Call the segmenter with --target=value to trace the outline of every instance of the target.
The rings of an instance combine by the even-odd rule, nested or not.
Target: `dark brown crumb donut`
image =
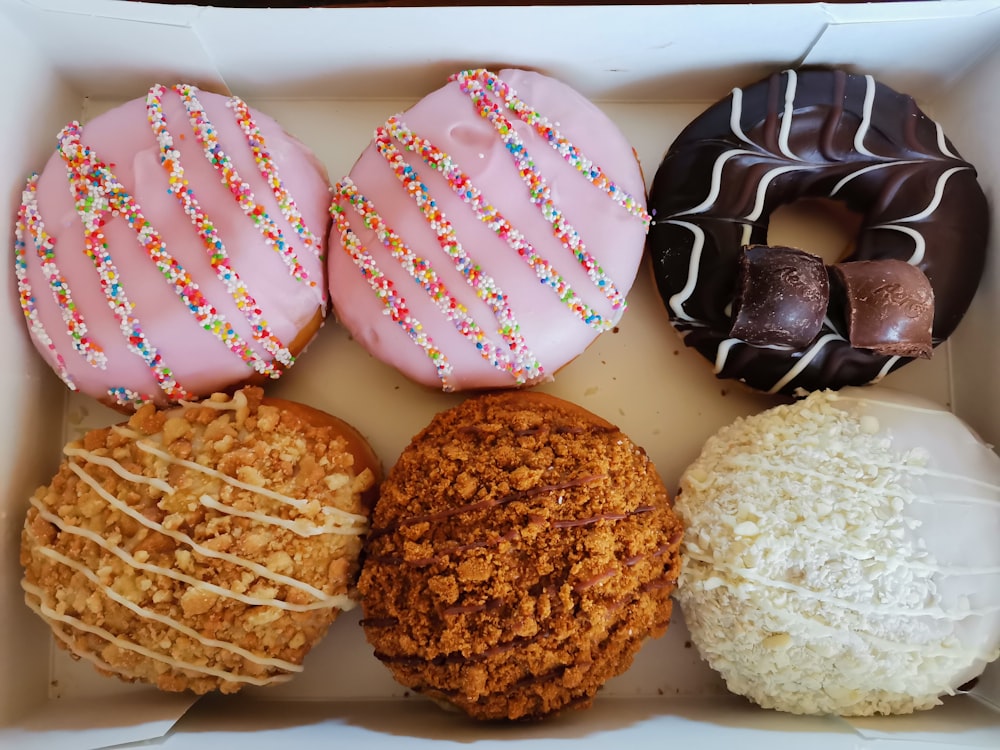
[[[341,611],[356,604],[355,580],[370,506],[379,475],[378,461],[360,434],[342,421],[304,405],[264,398],[260,388],[246,388],[229,397],[218,393],[206,401],[162,411],[145,404],[126,423],[92,431],[64,448],[65,458],[53,481],[33,494],[22,534],[25,602],[51,626],[57,644],[106,674],[151,683],[163,690],[234,693],[246,684],[265,685],[285,681],[301,669],[301,661]]]
[[[671,594],[679,573],[682,526],[650,458],[615,426],[576,405],[543,393],[517,391],[476,397],[437,415],[404,451],[381,488],[360,581],[366,634],[377,655],[402,685],[458,707],[477,719],[537,719],[565,708],[589,706],[596,691],[608,679],[627,670],[645,637],[663,635],[671,617]]]

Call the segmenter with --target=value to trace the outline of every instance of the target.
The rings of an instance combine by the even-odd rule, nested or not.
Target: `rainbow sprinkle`
[[[267,149],[264,137],[251,115],[248,105],[236,96],[229,98],[227,104],[234,112],[238,124],[247,138],[260,174],[270,187],[283,216],[293,228],[302,240],[304,245],[312,251],[317,258],[323,260],[322,244],[308,228],[295,202],[282,183],[277,167]]]
[[[615,203],[621,206],[630,214],[640,219],[648,229],[651,218],[640,201],[610,180],[600,167],[584,155],[556,129],[550,121],[519,98],[510,86],[497,75],[485,69],[473,69],[454,74],[449,80],[458,82],[461,90],[470,96],[481,113],[484,99],[483,87],[503,98],[505,106],[522,121],[534,128],[538,134],[572,166],[597,187],[609,195]]]
[[[51,250],[51,244],[40,223],[33,223],[29,216],[37,217],[36,195],[38,175],[32,174],[23,193],[15,228],[15,273],[17,280],[20,304],[28,324],[29,330],[34,339],[51,354],[56,372],[62,381],[72,390],[78,390],[62,356],[57,350],[51,338],[40,321],[32,288],[27,276],[27,263],[25,233],[30,233],[41,255],[43,246],[47,252]]]
[[[601,331],[610,329],[614,324],[584,302],[552,264],[538,253],[532,245],[502,216],[498,210],[484,199],[481,192],[450,157],[427,140],[414,135],[397,117],[388,119],[385,129],[409,151],[419,154],[425,162],[444,176],[457,196],[469,205],[479,219],[488,226],[532,268],[541,282],[556,292],[562,302],[580,319]],[[625,303],[624,299],[599,269],[595,270],[596,264],[585,265],[595,285],[607,296],[614,310],[624,309]]]
[[[173,138],[168,129],[161,101],[166,91],[165,87],[158,85],[151,88],[147,97],[147,110],[148,118],[160,149],[160,161],[168,176],[168,192],[177,197],[185,213],[191,220],[206,249],[213,269],[250,325],[253,335],[276,360],[287,367],[295,363],[292,354],[277,338],[269,328],[257,303],[232,265],[224,245],[213,223],[201,208],[192,188],[187,183],[184,170],[180,162],[180,152],[174,146]],[[268,364],[262,362],[254,367],[276,379],[281,371]],[[249,352],[254,360],[259,360],[255,353]]]
[[[417,204],[431,229],[435,232],[440,246],[452,260],[456,269],[462,274],[479,299],[483,300],[493,311],[497,321],[499,334],[508,345],[517,364],[517,369],[522,369],[522,363],[533,362],[528,368],[537,373],[540,368],[526,346],[518,324],[506,296],[492,277],[487,274],[468,255],[459,241],[451,224],[431,197],[425,185],[420,180],[415,170],[407,163],[392,143],[386,129],[381,127],[376,130],[375,139],[376,148],[390,166],[406,192]]]
[[[155,380],[171,400],[190,398],[190,394],[180,386],[156,349],[149,343],[138,321],[132,315],[133,305],[125,294],[102,231],[106,215],[114,211],[120,213],[139,236],[139,242],[145,246],[153,246],[156,240],[148,224],[107,167],[95,157],[91,149],[80,144],[80,124],[74,120],[59,133],[59,153],[65,162],[78,213],[84,229],[84,251],[93,262],[98,274],[101,287],[127,341],[129,350],[140,356],[154,374]]]
[[[488,338],[482,329],[469,314],[467,308],[451,294],[426,259],[416,256],[398,234],[388,227],[371,202],[359,193],[356,186],[348,177],[335,187],[335,194],[346,199],[360,216],[365,226],[374,231],[382,243],[405,271],[416,281],[442,312],[454,325],[458,332],[474,343],[483,358],[498,370],[510,373],[516,383],[522,384],[538,377],[543,372],[540,363],[534,358],[526,363],[525,358],[516,356],[514,352],[527,350],[509,335],[504,337],[505,347],[499,347]]]
[[[216,132],[196,96],[197,89],[190,85],[178,84],[174,88],[183,101],[198,142],[202,145],[206,157],[219,174],[242,210],[254,223],[268,244],[274,247],[294,278],[304,282],[314,288],[319,287],[301,264],[293,246],[286,241],[283,234],[262,205],[258,204],[248,183],[243,181],[228,155],[220,147]]]
[[[364,247],[350,227],[342,207],[335,202],[330,209],[335,225],[341,236],[343,246],[383,305],[388,316],[401,327],[410,339],[423,350],[434,365],[445,392],[454,390],[450,380],[453,370],[444,353],[440,351],[422,329],[422,324],[411,315],[404,298],[397,291],[393,282],[382,273],[368,251]]]

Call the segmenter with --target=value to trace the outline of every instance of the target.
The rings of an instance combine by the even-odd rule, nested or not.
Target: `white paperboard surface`
[[[8,104],[0,110],[0,141],[7,146],[0,168],[0,234],[9,239],[23,179],[45,162],[60,126],[141,94],[154,82],[188,81],[216,91],[230,90],[277,119],[317,152],[334,178],[346,173],[379,122],[440,85],[455,70],[483,64],[529,66],[563,79],[600,103],[634,143],[648,181],[679,128],[732,87],[797,63],[836,64],[869,73],[916,96],[979,170],[1000,227],[1000,143],[994,133],[1000,118],[1000,0],[843,5],[398,8],[250,10],[151,5],[110,0],[0,0],[0,58]],[[798,748],[1000,747],[1000,667],[993,665],[974,692],[918,717],[855,721],[796,717],[760,710],[730,695],[690,647],[680,614],[664,638],[647,644],[631,670],[608,684],[593,709],[534,726],[479,726],[406,694],[373,658],[353,612],[343,617],[308,658],[304,675],[281,687],[202,701],[187,712],[189,697],[162,695],[104,678],[53,647],[45,629],[22,603],[16,548],[29,493],[50,477],[63,441],[87,428],[117,420],[117,416],[83,397],[69,396],[27,342],[10,263],[4,263],[0,341],[8,366],[0,369],[0,390],[8,399],[0,437],[0,709],[0,747],[87,748],[160,737],[182,713],[178,725],[158,743],[170,748],[361,742],[370,747],[500,746],[516,740],[536,747],[685,744],[696,747]],[[606,334],[544,388],[615,421],[650,453],[669,486],[697,453],[703,440],[731,418],[770,406],[776,400],[714,379],[705,363],[675,336],[644,268],[619,332]],[[420,389],[371,359],[332,321],[272,392],[336,413],[364,431],[387,467],[433,414],[462,398]],[[1000,315],[1000,271],[997,233],[981,292],[956,335],[927,362],[914,363],[887,378],[887,385],[920,393],[950,405],[989,440],[1000,443],[1000,386],[991,376],[1000,366],[1000,347],[993,332]],[[822,229],[794,210],[772,228],[772,241]],[[358,394],[379,393],[379,414]]]

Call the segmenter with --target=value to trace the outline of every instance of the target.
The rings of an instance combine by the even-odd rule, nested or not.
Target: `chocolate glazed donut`
[[[654,221],[648,239],[655,280],[672,322],[685,341],[715,365],[716,377],[737,379],[761,391],[786,393],[872,383],[911,359],[853,347],[847,338],[844,303],[832,297],[822,328],[807,346],[795,349],[754,346],[730,335],[739,255],[746,246],[767,244],[768,218],[777,207],[803,197],[836,199],[864,217],[852,253],[840,261],[897,259],[918,267],[925,273],[935,296],[931,343],[936,346],[952,333],[972,300],[983,271],[989,220],[987,203],[972,166],[963,160],[937,124],[920,110],[912,99],[869,77],[821,68],[777,73],[745,89],[737,88],[688,125],[673,143],[657,172],[649,196]]]

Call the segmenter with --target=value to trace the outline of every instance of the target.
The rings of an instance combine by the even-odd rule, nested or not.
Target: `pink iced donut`
[[[366,349],[417,382],[447,390],[498,388],[532,384],[546,379],[619,321],[642,255],[648,223],[643,178],[633,150],[615,124],[592,103],[560,81],[533,72],[469,70],[453,76],[449,83],[382,125],[347,177],[335,188],[329,262],[330,295],[336,315]]]
[[[169,88],[156,85],[145,98],[134,99],[81,126],[74,121],[59,132],[57,149],[39,176],[30,177],[23,195],[16,228],[15,265],[22,309],[37,348],[70,389],[79,390],[118,408],[130,408],[141,401],[163,403],[196,398],[246,382],[278,377],[318,330],[326,307],[324,248],[329,222],[329,181],[314,155],[273,120],[238,100],[180,85]]]

